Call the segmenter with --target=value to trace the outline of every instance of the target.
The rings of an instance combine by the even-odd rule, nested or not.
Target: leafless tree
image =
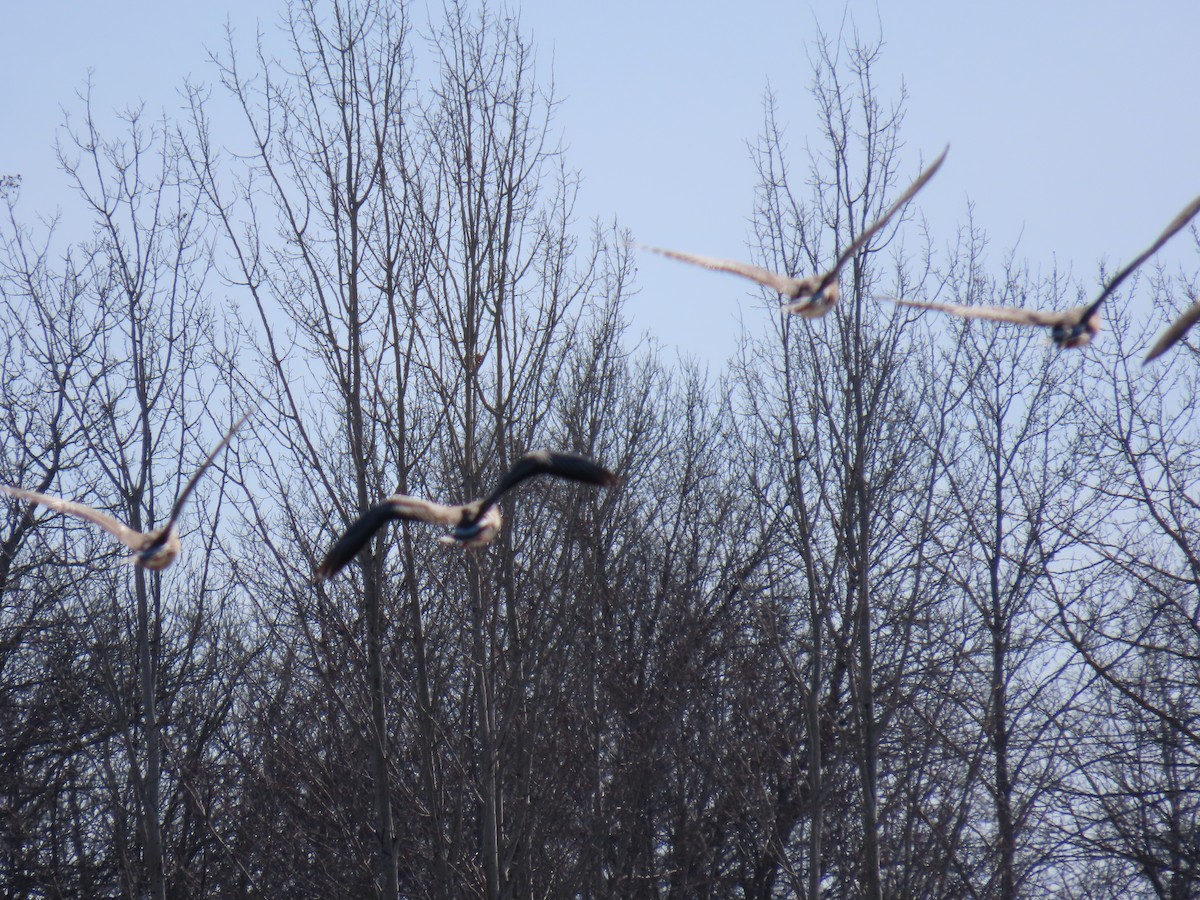
[[[0,894],[796,897],[1194,894],[1197,875],[1196,686],[1195,358],[1185,345],[1145,375],[1127,313],[1081,357],[1046,353],[1015,328],[938,319],[877,302],[874,294],[1062,308],[1072,290],[1056,272],[1036,279],[1011,257],[993,272],[973,219],[944,250],[910,206],[845,267],[841,305],[813,323],[751,307],[737,359],[717,374],[629,336],[625,308],[637,285],[634,258],[620,228],[575,221],[576,182],[558,138],[554,89],[515,16],[451,1],[414,24],[408,5],[312,0],[288,8],[285,54],[219,52],[213,91],[191,86],[188,122],[152,125],[130,112],[114,140],[89,106],[60,151],[90,221],[81,240],[27,227],[16,212],[17,184],[0,182],[8,214],[0,230],[0,481],[90,501],[140,527],[158,524],[196,460],[253,395],[262,407],[189,504],[181,561],[164,574],[128,569],[97,530],[21,503],[4,504],[0,540]],[[875,82],[881,41],[818,39],[812,54],[818,115],[800,178],[772,97],[752,156],[759,171],[750,254],[777,272],[819,272],[889,205],[922,162],[900,140],[905,98],[883,99]],[[586,454],[622,476],[605,492],[541,478],[506,497],[499,539],[464,553],[426,525],[394,523],[333,581],[314,582],[313,565],[358,514],[394,491],[452,501],[478,496],[521,454],[538,446]],[[1157,305],[1195,294],[1193,282],[1157,278]]]
[[[223,160],[209,139],[203,97],[196,97],[192,162],[234,250],[232,278],[254,297],[259,323],[246,337],[258,346],[274,427],[262,437],[274,460],[293,462],[257,473],[253,523],[269,553],[258,594],[290,612],[300,640],[277,658],[291,679],[307,669],[339,716],[368,734],[379,891],[396,897],[402,880],[425,891],[508,891],[531,845],[521,837],[522,819],[504,806],[506,794],[527,795],[532,747],[527,708],[532,683],[524,613],[522,516],[511,511],[496,554],[453,557],[406,523],[379,538],[348,578],[311,589],[308,574],[333,534],[392,490],[438,497],[474,496],[518,454],[544,441],[557,395],[556,387],[599,250],[577,256],[570,218],[573,187],[550,136],[551,98],[543,97],[534,75],[532,53],[512,21],[450,5],[431,36],[440,72],[429,94],[418,97],[408,83],[408,25],[399,13],[366,3],[296,8],[289,26],[302,79],[298,91],[284,70],[262,62],[256,84],[229,53],[222,62],[224,83],[245,113],[256,151],[235,192],[227,190]],[[398,795],[425,818],[392,824]],[[347,801],[330,784],[329,813]],[[547,565],[568,546],[534,558]],[[480,843],[469,853],[467,837],[477,829]],[[470,642],[458,641],[465,614]],[[446,734],[471,738],[447,745]]]
[[[870,299],[883,280],[882,249],[895,243],[903,223],[892,224],[844,270],[843,299],[825,323],[782,319],[771,338],[746,348],[737,370],[741,388],[738,415],[747,425],[743,441],[756,464],[752,484],[758,504],[783,516],[771,579],[779,621],[791,624],[778,640],[803,699],[806,841],[798,870],[806,874],[808,896],[816,896],[834,880],[860,884],[864,896],[881,896],[885,888],[880,853],[889,843],[894,798],[880,795],[881,783],[892,781],[890,729],[899,729],[912,698],[905,697],[907,670],[916,656],[938,646],[936,607],[943,590],[925,564],[936,535],[934,492],[941,471],[935,451],[920,433],[938,425],[940,398],[923,390],[920,355],[902,326]],[[876,94],[872,76],[880,45],[861,43],[839,48],[825,39],[816,48],[814,94],[821,112],[821,144],[810,152],[811,200],[800,195],[782,128],[769,97],[765,128],[755,152],[761,178],[754,239],[763,264],[778,271],[815,271],[884,210],[901,178],[898,134],[903,100],[888,109]],[[913,267],[901,256],[894,270],[898,291],[918,287],[929,271],[924,255]],[[846,784],[857,782],[856,824],[847,818],[846,796],[833,803]],[[894,881],[898,860],[888,859],[888,882]],[[930,667],[957,663],[922,659]],[[830,838],[846,851],[830,852]]]
[[[177,148],[163,125],[148,125],[138,109],[124,114],[120,137],[108,137],[86,97],[81,122],[68,125],[59,161],[74,185],[92,232],[56,260],[51,251],[53,230],[39,239],[10,212],[3,266],[4,301],[12,313],[9,350],[22,349],[24,374],[6,383],[5,412],[13,437],[4,460],[17,466],[4,481],[74,497],[111,511],[139,531],[161,525],[211,440],[229,424],[232,411],[209,367],[215,336],[206,300],[210,245],[193,195],[180,177]],[[46,872],[42,882],[85,893],[123,890],[160,896],[214,873],[205,850],[217,833],[209,822],[188,822],[189,758],[207,759],[231,695],[215,681],[204,694],[210,715],[191,715],[176,706],[201,671],[218,671],[226,662],[217,615],[224,602],[212,560],[222,506],[208,504],[209,488],[223,483],[215,473],[181,524],[186,534],[197,509],[208,516],[209,539],[197,542],[169,574],[122,566],[111,540],[92,527],[21,505],[5,553],[6,579],[21,578],[54,610],[53,640],[29,643],[30,661],[57,673],[52,721],[64,728],[45,745],[47,770],[56,772],[48,810],[75,810],[79,821],[36,851],[79,858],[81,880],[62,882],[60,872]],[[34,531],[61,537],[50,545],[26,543]],[[8,584],[4,597],[23,596]]]
[[[249,519],[266,549],[259,581],[259,597],[292,612],[313,676],[363,737],[372,792],[375,884],[385,897],[399,896],[399,870],[389,767],[391,674],[384,662],[388,628],[381,543],[374,546],[362,571],[361,608],[344,593],[308,587],[330,514],[343,526],[404,476],[416,459],[408,451],[408,395],[415,333],[408,326],[424,263],[416,248],[426,244],[419,184],[406,179],[406,166],[417,167],[408,150],[408,25],[403,12],[372,3],[323,6],[306,2],[290,8],[286,26],[295,72],[260,52],[247,72],[231,45],[217,61],[225,94],[242,111],[251,146],[245,165],[232,171],[212,139],[205,96],[195,90],[189,154],[192,172],[223,228],[233,260],[225,275],[248,295],[257,314],[257,327],[244,329],[260,360],[267,427],[258,438],[272,462],[247,475],[250,489],[258,495]],[[363,884],[351,870],[330,872],[332,882],[303,887],[321,894]],[[331,785],[333,807],[362,798],[335,796],[342,787]],[[364,637],[365,656],[341,642]],[[348,665],[355,672],[350,687],[340,670]]]
[[[1078,494],[1071,466],[1078,449],[1078,431],[1071,391],[1079,370],[1068,357],[1041,349],[1030,335],[1017,329],[927,321],[942,334],[932,388],[947,395],[946,435],[937,450],[944,476],[937,496],[950,526],[939,536],[940,550],[931,560],[962,597],[962,613],[979,628],[963,649],[970,655],[950,698],[969,724],[944,733],[953,751],[972,761],[973,774],[990,810],[977,809],[967,828],[974,834],[951,852],[963,853],[959,872],[977,896],[1015,897],[1050,888],[1044,879],[1054,867],[1052,834],[1045,811],[1054,808],[1054,792],[1066,773],[1065,751],[1079,674],[1055,636],[1050,568],[1055,557],[1072,554],[1077,542],[1058,528],[1058,522],[1087,513],[1086,495]],[[1061,283],[1054,273],[1039,284],[1008,258],[999,277],[987,274],[984,236],[972,226],[964,229],[938,289],[960,302],[1013,304],[1036,297],[1042,305],[1064,306]]]
[[[1195,697],[1200,678],[1197,620],[1200,574],[1195,538],[1197,505],[1191,489],[1196,477],[1196,369],[1193,356],[1181,352],[1171,364],[1141,371],[1138,359],[1152,326],[1135,327],[1130,314],[1119,311],[1111,339],[1089,365],[1074,402],[1082,413],[1082,442],[1072,470],[1080,490],[1095,497],[1096,514],[1064,521],[1062,527],[1089,551],[1057,577],[1058,621],[1065,639],[1094,675],[1091,689],[1081,701],[1088,714],[1075,736],[1072,757],[1081,774],[1070,792],[1074,816],[1070,838],[1088,857],[1116,861],[1119,870],[1160,897],[1183,897],[1195,892],[1200,871],[1195,826],[1200,802],[1195,777],[1200,738]],[[1176,286],[1159,276],[1151,284],[1159,298]]]

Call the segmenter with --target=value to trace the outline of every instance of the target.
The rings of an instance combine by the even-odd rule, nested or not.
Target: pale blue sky
[[[554,72],[569,163],[586,178],[577,209],[580,218],[617,219],[640,240],[715,255],[744,257],[755,179],[746,146],[760,131],[763,91],[769,82],[780,98],[797,172],[804,172],[804,142],[820,140],[808,93],[812,73],[807,54],[817,24],[832,34],[851,22],[869,36],[881,30],[886,43],[876,76],[883,100],[896,97],[902,79],[910,94],[903,133],[907,173],[951,143],[947,164],[915,202],[940,242],[949,242],[973,200],[976,222],[989,232],[995,262],[1020,238],[1018,256],[1045,270],[1056,261],[1092,289],[1101,259],[1112,269],[1135,254],[1200,190],[1200,4],[1190,0],[1163,2],[1017,2],[981,4],[947,0],[790,4],[750,0],[727,4],[529,0],[520,6],[523,28],[532,35],[544,74]],[[93,69],[95,107],[102,112],[144,100],[150,110],[176,111],[182,78],[212,79],[205,48],[221,44],[226,16],[246,39],[258,25],[271,30],[283,3],[254,0],[238,4],[138,2],[72,3],[50,1],[7,8],[0,42],[0,172],[24,175],[21,209],[28,217],[68,203],[53,167],[52,143],[64,109],[79,111],[76,95]],[[739,309],[748,325],[760,311],[748,301],[746,282],[655,258],[640,260],[642,293],[630,304],[635,328],[719,365],[734,346]],[[1169,266],[1200,268],[1192,241],[1182,236],[1158,257]]]

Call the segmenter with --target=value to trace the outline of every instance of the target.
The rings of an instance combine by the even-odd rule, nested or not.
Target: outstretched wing
[[[369,510],[353,523],[349,527],[328,552],[316,571],[318,578],[326,579],[332,577],[357,555],[377,531],[389,521],[399,519],[415,520],[448,526],[458,524],[462,515],[463,507],[449,506],[404,495],[393,495]]]
[[[142,550],[145,543],[145,535],[127,526],[111,516],[83,504],[27,490],[6,486],[0,486],[0,491],[27,501],[45,506],[55,511],[82,519],[97,525],[116,538],[132,550]]]
[[[675,259],[713,270],[722,271],[742,276],[772,289],[785,296],[798,297],[802,291],[804,281],[779,274],[765,268],[747,263],[670,250],[649,245],[639,244],[644,249]]]
[[[506,492],[527,479],[540,475],[546,474],[565,479],[609,487],[617,481],[617,476],[608,470],[583,457],[572,454],[542,450],[528,453],[519,459],[502,478],[493,492],[480,502],[474,512],[474,521],[478,521],[499,499]]]
[[[186,501],[200,479],[221,451],[227,446],[234,435],[250,415],[257,409],[257,404],[248,411],[234,424],[208,456],[185,486],[177,499],[167,523],[160,533],[164,541],[179,516]]]
[[[861,233],[841,255],[831,270],[824,275],[815,293],[819,293],[836,279],[841,268],[859,252],[862,248],[917,192],[921,190],[938,170],[948,154],[949,146],[947,146],[941,155],[925,170],[879,219]]]
[[[1171,222],[1160,236],[1145,250],[1130,263],[1118,272],[1108,284],[1099,296],[1087,310],[1085,317],[1094,312],[1121,283],[1130,274],[1154,254],[1173,236],[1185,226],[1200,210],[1200,197],[1197,197]]]
[[[1159,337],[1143,361],[1143,365],[1150,362],[1162,355],[1183,337],[1186,332],[1200,319],[1200,302],[1196,302],[1182,313]]]
[[[1068,324],[1077,310],[1061,312],[1046,312],[1024,308],[988,305],[966,305],[926,301],[909,300],[898,298],[883,298],[897,304],[920,309],[927,309],[945,312],[962,317],[1045,327]]]

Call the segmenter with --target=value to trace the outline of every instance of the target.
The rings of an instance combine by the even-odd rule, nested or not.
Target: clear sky
[[[744,257],[755,179],[747,147],[761,129],[763,92],[769,83],[779,97],[797,172],[804,170],[804,144],[820,140],[810,99],[810,48],[818,26],[831,34],[853,27],[886,41],[876,80],[885,103],[908,89],[904,169],[913,175],[949,142],[953,149],[942,171],[916,201],[940,243],[950,242],[972,201],[976,223],[989,233],[995,263],[1012,247],[1036,269],[1069,268],[1091,293],[1101,260],[1112,270],[1148,244],[1200,188],[1200,8],[1196,0],[1152,0],[1139,4],[1109,0],[1015,0],[1000,5],[941,0],[788,3],[746,0],[734,3],[530,0],[516,5],[545,75],[554,74],[568,161],[585,179],[577,210],[580,218],[616,219],[640,240],[715,255]],[[81,110],[76,95],[92,70],[94,102],[100,113],[144,101],[150,111],[176,112],[182,79],[212,80],[206,49],[221,45],[226,18],[247,39],[258,26],[270,31],[284,8],[281,0],[173,3],[125,0],[86,4],[49,0],[6,8],[0,38],[0,172],[24,175],[21,209],[28,218],[69,203],[53,164],[53,139],[64,112]],[[640,261],[642,293],[630,304],[635,329],[719,366],[734,346],[739,310],[748,324],[759,311],[747,300],[748,282],[648,256]],[[1193,242],[1183,235],[1157,259],[1169,267],[1200,268]]]

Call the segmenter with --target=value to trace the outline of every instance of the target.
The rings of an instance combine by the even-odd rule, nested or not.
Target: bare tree
[[[397,13],[367,4],[298,7],[291,21],[293,49],[303,75],[297,91],[282,69],[261,65],[262,94],[230,53],[222,63],[224,83],[245,112],[256,150],[238,188],[230,194],[219,152],[209,141],[202,97],[196,98],[192,162],[235,252],[233,279],[250,292],[260,316],[253,335],[267,378],[263,389],[278,426],[261,436],[275,458],[295,463],[257,474],[257,491],[279,503],[256,502],[251,519],[284,577],[264,570],[262,592],[290,611],[301,641],[278,659],[291,672],[308,668],[337,714],[368,733],[379,891],[395,897],[402,878],[435,894],[469,889],[495,895],[523,870],[521,822],[505,811],[505,793],[527,794],[532,742],[525,729],[531,678],[521,608],[524,598],[520,515],[512,515],[498,545],[500,559],[447,557],[429,534],[401,525],[394,537],[382,533],[350,577],[311,591],[307,573],[332,533],[393,489],[439,497],[476,496],[495,473],[546,436],[557,380],[598,249],[575,264],[570,219],[573,186],[548,133],[553,101],[540,95],[531,53],[512,22],[451,6],[432,38],[441,73],[430,95],[418,98],[408,85],[407,24]],[[397,792],[426,814],[398,831],[391,818]],[[470,624],[468,645],[456,638],[465,610]],[[481,844],[468,854],[466,838],[477,826]],[[472,744],[446,744],[446,735],[470,736]],[[259,113],[269,105],[284,112],[279,121]],[[417,778],[411,782],[406,760],[415,753]],[[301,343],[283,339],[281,328],[295,329]],[[400,859],[406,844],[427,848]],[[393,718],[387,708],[400,698],[402,713]],[[329,813],[347,800],[332,793]]]
[[[962,596],[965,614],[979,624],[978,636],[963,648],[971,655],[952,696],[971,724],[945,734],[956,751],[979,767],[975,774],[991,808],[987,828],[972,827],[979,837],[966,843],[961,875],[978,896],[1013,897],[1048,888],[1045,871],[1053,868],[1053,842],[1042,810],[1053,808],[1053,793],[1067,770],[1064,760],[1078,672],[1063,655],[1054,631],[1050,566],[1055,557],[1072,553],[1076,542],[1057,527],[1062,519],[1086,513],[1070,465],[1078,449],[1074,409],[1069,392],[1078,369],[1064,355],[1039,351],[1032,337],[1016,329],[938,322],[934,327],[950,333],[939,345],[939,363],[931,367],[934,389],[948,395],[947,435],[936,450],[944,475],[937,497],[951,526],[939,553],[931,561]],[[962,301],[1014,304],[1021,298],[1044,297],[1044,305],[1063,306],[1062,285],[1054,273],[1039,285],[1009,258],[999,278],[986,274],[985,237],[972,225],[963,231],[939,290]]]
[[[759,503],[787,520],[771,575],[779,621],[792,623],[778,644],[804,700],[807,840],[803,865],[809,896],[818,896],[831,877],[859,883],[864,896],[882,896],[881,858],[890,799],[879,796],[890,743],[884,736],[904,718],[906,670],[916,654],[938,645],[935,635],[922,633],[943,589],[924,567],[936,533],[933,497],[940,470],[936,455],[919,435],[928,423],[937,428],[939,397],[922,392],[919,358],[900,321],[884,316],[868,297],[880,280],[879,252],[896,238],[899,222],[875,237],[844,271],[843,299],[826,324],[784,319],[770,340],[749,346],[738,366],[745,445],[760,467],[752,483]],[[876,94],[872,76],[880,45],[860,43],[838,49],[826,40],[816,48],[814,94],[821,112],[822,146],[810,152],[811,201],[798,194],[783,133],[768,97],[766,127],[754,154],[761,174],[755,238],[762,263],[778,271],[811,271],[878,217],[899,181],[898,131],[903,106],[884,107]],[[844,818],[847,809],[830,805],[850,776],[858,783],[857,825]],[[896,266],[899,291],[919,285],[927,272]],[[848,852],[830,856],[828,835]]]
[[[1081,358],[1042,353],[1018,330],[934,318],[873,302],[876,293],[973,303],[1067,305],[1058,273],[1038,280],[1010,259],[993,275],[973,220],[943,255],[907,209],[845,266],[841,306],[813,323],[753,310],[737,359],[717,375],[626,334],[635,265],[621,230],[574,221],[576,183],[556,133],[554,91],[516,17],[451,1],[414,27],[406,5],[312,0],[288,8],[285,55],[219,53],[215,94],[192,85],[189,122],[151,127],[135,110],[113,140],[89,108],[60,151],[92,224],[64,253],[15,214],[16,184],[0,180],[9,214],[0,232],[0,480],[91,502],[142,528],[158,524],[199,455],[254,394],[262,411],[204,482],[184,521],[185,555],[167,574],[129,570],[95,528],[21,504],[5,504],[0,533],[0,894],[797,897],[842,896],[1014,897],[1036,892],[1183,897],[1196,892],[1196,684],[1195,357],[1184,346],[1149,374],[1138,373],[1127,319]],[[881,42],[819,40],[813,53],[818,122],[800,178],[772,97],[752,156],[759,172],[750,254],[777,272],[821,271],[890,204],[919,163],[900,142],[905,97],[882,99],[875,82]],[[537,479],[505,498],[501,536],[485,549],[445,548],[435,528],[403,522],[381,531],[336,580],[314,583],[313,564],[362,511],[394,491],[452,501],[479,496],[518,455],[542,445],[587,455],[620,473],[621,484],[605,491]],[[231,102],[245,130],[217,146],[217,107]]]
[[[73,706],[55,687],[62,669],[63,616],[58,607],[73,588],[69,576],[45,565],[60,549],[60,539],[71,530],[38,528],[39,511],[27,503],[7,504],[0,548],[0,673],[4,682],[2,722],[2,849],[6,897],[27,894],[56,879],[66,889],[87,890],[97,873],[89,854],[82,855],[73,880],[53,870],[53,850],[66,844],[54,823],[63,792],[52,775],[77,739],[70,731],[77,718],[60,722],[59,711]],[[70,255],[59,268],[51,254],[49,233],[39,240],[18,220],[16,187],[6,199],[0,285],[3,369],[0,373],[0,481],[45,490],[86,463],[87,436],[69,407],[63,385],[74,381],[96,339],[85,312],[90,273],[89,262]]]
[[[195,91],[189,153],[193,172],[224,228],[234,259],[229,278],[248,292],[258,314],[258,329],[246,333],[256,347],[266,379],[260,386],[273,427],[259,436],[274,458],[291,461],[289,468],[265,467],[251,478],[252,489],[279,498],[286,513],[283,547],[273,532],[276,507],[257,504],[251,519],[277,565],[285,565],[284,580],[266,588],[293,613],[325,689],[339,697],[346,689],[336,668],[351,661],[327,655],[329,634],[311,622],[314,613],[337,632],[350,637],[363,627],[366,657],[353,660],[363,701],[337,704],[364,733],[372,795],[376,887],[386,898],[399,896],[399,871],[391,792],[388,701],[392,692],[383,649],[387,634],[382,549],[375,545],[362,572],[362,615],[321,588],[313,598],[307,585],[327,515],[348,523],[409,469],[406,401],[414,335],[407,330],[412,292],[420,281],[422,260],[404,248],[423,245],[419,185],[406,180],[408,95],[407,24],[403,14],[374,3],[320,6],[308,2],[290,8],[286,26],[297,75],[260,53],[255,72],[247,75],[232,47],[217,61],[224,88],[243,112],[253,149],[232,190],[220,148],[213,145],[203,96]],[[296,366],[295,342],[308,353],[303,366]]]
[[[1118,314],[1113,336],[1086,369],[1087,380],[1077,388],[1075,403],[1082,413],[1082,442],[1073,467],[1079,490],[1094,497],[1095,513],[1063,520],[1061,527],[1089,551],[1056,578],[1058,619],[1063,635],[1095,677],[1082,703],[1088,714],[1076,732],[1071,755],[1081,774],[1068,791],[1074,816],[1070,838],[1088,857],[1114,861],[1118,871],[1162,897],[1183,897],[1195,892],[1200,862],[1194,837],[1198,804],[1195,775],[1200,738],[1198,711],[1191,699],[1200,680],[1197,608],[1200,568],[1195,539],[1197,506],[1189,488],[1195,481],[1196,366],[1188,353],[1178,355],[1172,365],[1139,372],[1140,343],[1151,336],[1150,327],[1135,328],[1128,314]],[[1174,286],[1160,277],[1152,284],[1159,298]]]
[[[56,261],[50,251],[53,230],[40,240],[11,213],[4,251],[4,295],[29,374],[6,384],[6,417],[22,430],[21,446],[47,442],[35,462],[17,451],[4,457],[19,466],[4,481],[77,498],[109,510],[140,531],[162,524],[215,433],[228,427],[231,410],[208,366],[215,339],[205,291],[210,259],[203,218],[196,215],[196,199],[179,176],[177,148],[163,126],[148,126],[138,109],[124,114],[120,138],[107,137],[87,101],[81,123],[71,128],[58,153],[93,229]],[[164,895],[175,886],[215,872],[203,850],[216,833],[208,822],[199,829],[175,817],[190,787],[173,757],[205,758],[216,739],[230,695],[213,684],[205,697],[212,716],[177,715],[176,704],[198,672],[228,663],[208,618],[225,602],[212,585],[220,506],[198,501],[212,530],[169,575],[120,565],[112,541],[83,523],[45,516],[23,504],[4,559],[9,575],[32,579],[32,595],[55,605],[53,639],[30,649],[60,679],[51,720],[65,727],[46,745],[49,770],[63,773],[47,796],[50,810],[73,810],[80,818],[71,832],[55,832],[45,853],[80,859],[81,881],[57,882],[62,873],[44,872],[45,881],[84,893],[123,891]],[[62,537],[26,560],[22,545],[35,531]],[[38,412],[22,396],[26,386],[39,388]],[[195,509],[180,524],[187,533]]]

